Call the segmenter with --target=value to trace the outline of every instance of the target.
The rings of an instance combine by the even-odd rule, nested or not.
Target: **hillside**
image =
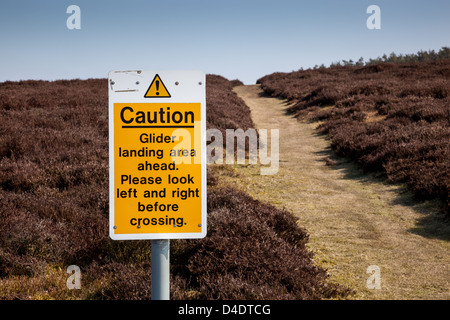
[[[267,75],[258,80],[265,92],[269,95],[288,99],[292,104],[286,111],[299,119],[307,120],[319,123],[318,131],[329,136],[331,140],[331,145],[336,154],[355,161],[365,170],[385,175],[391,182],[406,183],[418,199],[439,199],[443,211],[449,214],[450,210],[450,88],[450,60],[409,63],[384,63],[361,66],[341,66]]]
[[[108,103],[106,78],[89,80],[33,81],[8,82],[0,83],[0,299],[151,299],[150,241],[112,241],[108,235]],[[200,240],[171,240],[172,299],[319,299],[347,296],[350,290],[330,282],[326,270],[313,264],[313,253],[307,248],[308,236],[306,231],[298,227],[296,220],[290,212],[253,199],[247,194],[224,183],[212,170],[208,170],[208,236]],[[248,107],[231,90],[239,81],[229,81],[221,76],[207,75],[207,128],[253,128]],[[79,265],[82,275],[81,290],[68,290],[66,268],[70,265]]]
[[[268,202],[279,208],[284,208],[293,214],[298,220],[299,225],[309,231],[308,247],[314,252],[314,259],[318,265],[326,268],[332,280],[356,290],[350,299],[379,300],[430,299],[449,299],[450,271],[447,267],[450,263],[450,227],[436,205],[436,201],[415,201],[404,185],[387,182],[382,178],[363,171],[355,162],[335,155],[330,146],[330,142],[326,135],[316,133],[317,123],[298,119],[285,113],[291,104],[284,99],[270,97],[263,92],[260,85],[235,86],[234,90],[249,106],[256,128],[279,129],[279,169],[276,175],[266,176],[259,175],[259,168],[254,166],[244,166],[236,168],[240,175],[222,178],[248,193],[254,198]],[[375,267],[379,268],[380,289],[374,289],[367,285],[370,279],[370,270]]]

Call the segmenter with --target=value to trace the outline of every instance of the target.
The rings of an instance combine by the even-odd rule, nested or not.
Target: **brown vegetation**
[[[430,62],[404,63],[399,64],[391,63],[372,64],[360,67],[348,66],[299,71],[290,73],[275,73],[257,80],[268,94],[289,99],[293,103],[288,112],[300,118],[321,121],[319,131],[330,135],[333,149],[338,154],[356,161],[365,169],[385,173],[391,181],[406,183],[419,199],[437,198],[441,200],[446,212],[450,213],[450,143],[450,59]]]
[[[107,79],[47,81],[0,82],[0,299],[82,298],[87,299],[147,299],[151,297],[150,241],[112,241],[108,235],[108,144]],[[208,170],[208,236],[200,240],[171,240],[172,280],[172,299],[318,299],[348,294],[348,290],[327,282],[326,271],[313,265],[310,251],[306,248],[307,236],[290,213],[252,199],[246,194],[224,185]],[[237,81],[231,82],[221,77],[207,75],[207,128],[247,128],[253,126],[248,108],[230,89]],[[82,289],[70,291],[66,288],[65,268],[72,264],[78,265],[82,272]]]

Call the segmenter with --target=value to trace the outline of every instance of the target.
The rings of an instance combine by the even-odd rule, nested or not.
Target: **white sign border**
[[[108,108],[109,128],[109,235],[112,240],[146,240],[169,239],[197,239],[204,238],[207,233],[207,168],[206,145],[206,76],[204,72],[195,70],[129,70],[125,71],[117,70],[109,71],[108,82],[108,96],[109,104]],[[202,223],[201,232],[177,233],[146,233],[124,234],[115,234],[114,222],[115,214],[114,202],[115,196],[115,189],[114,180],[115,175],[114,156],[114,103],[201,103],[201,156],[201,209]],[[159,98],[143,98],[151,82],[156,74],[160,76],[171,96],[170,98],[165,97]]]

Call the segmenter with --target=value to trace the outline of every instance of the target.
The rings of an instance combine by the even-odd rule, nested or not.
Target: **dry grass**
[[[386,117],[385,115],[381,115],[374,111],[371,111],[366,113],[366,117],[365,121],[366,123],[375,122],[381,121],[386,119]]]
[[[393,182],[405,183],[418,199],[441,199],[442,211],[450,215],[450,143],[450,81],[449,72],[450,60],[444,60],[410,63],[386,63],[361,67],[341,67],[301,70],[288,73],[276,73],[265,76],[258,80],[265,92],[273,96],[283,97],[294,103],[286,109],[289,113],[303,120],[322,121],[318,131],[328,135],[332,141],[331,147],[337,154],[357,162],[365,171],[382,172]]]
[[[295,214],[300,223],[310,234],[309,247],[316,253],[316,261],[328,269],[332,280],[356,289],[355,299],[449,299],[450,259],[449,226],[441,221],[441,217],[433,214],[439,209],[436,202],[415,202],[412,196],[403,186],[388,184],[373,176],[365,174],[355,165],[333,155],[329,146],[330,142],[323,136],[317,135],[314,124],[299,121],[286,115],[285,111],[288,105],[284,100],[262,96],[260,86],[241,86],[234,89],[252,110],[252,118],[258,128],[280,128],[280,171],[274,176],[260,176],[258,166],[235,166],[235,172],[223,168],[221,178],[243,189],[254,197],[287,209]],[[366,286],[366,268],[372,264],[381,268],[381,290],[369,290]],[[338,164],[326,166],[326,158],[334,160]]]

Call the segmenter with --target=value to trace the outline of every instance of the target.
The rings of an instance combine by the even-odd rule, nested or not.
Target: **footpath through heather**
[[[266,96],[259,85],[236,86],[235,91],[249,106],[256,129],[279,129],[280,166],[277,174],[268,176],[260,175],[258,166],[236,166],[238,175],[230,175],[229,179],[254,197],[291,211],[299,220],[299,225],[307,230],[310,235],[309,247],[315,252],[315,262],[328,269],[332,280],[355,289],[356,293],[351,299],[450,299],[450,252],[449,229],[433,212],[437,209],[434,203],[416,203],[403,186],[389,184],[363,173],[352,163],[334,157],[329,146],[330,142],[315,131],[316,124],[300,122],[285,113],[288,103],[284,100]],[[379,271],[380,289],[369,289],[375,282],[377,267]]]

